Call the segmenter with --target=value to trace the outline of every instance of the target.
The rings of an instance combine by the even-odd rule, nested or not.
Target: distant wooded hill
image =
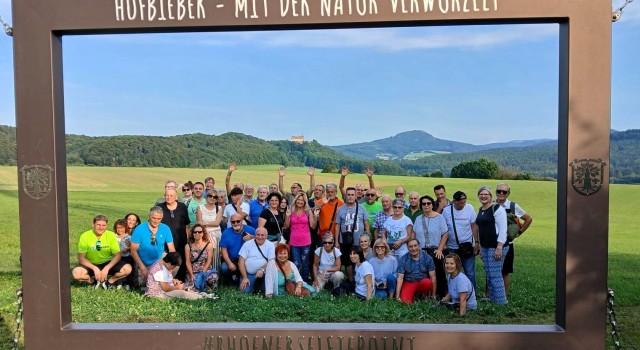
[[[227,133],[220,135],[190,134],[167,137],[145,136],[125,136],[93,137],[78,135],[67,135],[67,163],[71,165],[198,168],[226,168],[232,160],[239,165],[280,164],[287,166],[313,165],[320,170],[325,167],[336,168],[346,164],[353,172],[363,172],[366,166],[372,165],[378,174],[399,175],[419,175],[440,171],[448,177],[452,168],[461,162],[486,158],[496,162],[500,167],[540,177],[557,178],[557,141],[543,140],[516,141],[505,143],[478,146],[439,139],[420,131],[399,134],[390,138],[365,143],[380,154],[388,154],[391,160],[371,159],[364,146],[352,147],[360,150],[346,155],[335,150],[346,146],[326,147],[314,140],[300,144],[287,141],[267,141],[239,133]],[[634,129],[625,131],[611,131],[611,158],[610,171],[612,183],[640,183],[640,130]],[[16,165],[15,127],[0,126],[0,165]],[[426,134],[437,147],[421,139]],[[423,156],[431,150],[431,156]],[[416,157],[404,157],[411,153]]]
[[[426,132],[421,130],[414,130],[405,132],[386,138],[363,143],[335,146],[328,146],[339,152],[361,159],[408,160],[413,160],[428,156],[453,153],[465,153],[496,149],[526,147],[544,145],[555,145],[556,141],[546,139],[515,141],[482,145],[477,145],[441,139],[437,138]]]

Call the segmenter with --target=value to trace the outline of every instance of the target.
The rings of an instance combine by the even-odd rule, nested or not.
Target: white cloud
[[[249,42],[259,45],[278,47],[356,48],[368,48],[383,51],[396,51],[422,49],[430,49],[453,48],[478,50],[516,43],[530,42],[558,35],[557,25],[505,25],[503,26],[482,26],[437,28],[433,27],[425,28],[391,28],[324,30],[269,32],[221,33],[207,35],[205,39],[195,40],[194,44],[217,46],[226,45],[245,44]]]
[[[489,49],[506,45],[532,42],[554,37],[558,35],[558,26],[554,24],[538,24],[532,25],[472,26],[440,27],[387,28],[281,31],[251,32],[189,33],[131,35],[108,35],[95,37],[111,41],[145,44],[220,46],[253,45],[257,46],[278,47],[343,48],[365,48],[382,51],[394,51],[454,48],[464,50],[476,50]]]

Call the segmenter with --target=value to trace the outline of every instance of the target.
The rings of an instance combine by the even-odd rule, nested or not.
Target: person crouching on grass
[[[458,310],[461,316],[465,316],[466,310],[473,310],[477,309],[477,305],[476,294],[473,285],[467,276],[462,271],[463,268],[460,257],[456,254],[449,254],[445,257],[444,264],[444,268],[447,274],[448,293],[442,298],[441,303],[451,309]]]
[[[131,273],[132,267],[121,259],[120,247],[115,233],[111,231],[107,230],[108,219],[103,215],[96,215],[93,220],[93,229],[85,232],[81,234],[77,245],[78,251],[78,265],[73,269],[72,274],[74,279],[81,282],[86,282],[92,285],[96,289],[100,288],[109,289],[111,285],[125,277]]]
[[[396,294],[397,300],[410,304],[413,303],[415,294],[418,293],[435,298],[437,284],[436,280],[435,267],[433,260],[429,255],[421,250],[417,239],[410,239],[407,244],[409,252],[399,259],[397,271],[397,283]]]
[[[191,299],[201,299],[203,296],[197,293],[184,290],[186,286],[180,281],[173,278],[172,270],[178,267],[182,264],[182,259],[179,253],[175,252],[169,252],[166,256],[149,267],[147,277],[147,289],[145,296],[161,298],[162,299],[172,298]]]

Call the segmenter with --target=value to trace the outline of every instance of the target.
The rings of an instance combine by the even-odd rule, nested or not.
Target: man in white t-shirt
[[[248,203],[243,202],[243,190],[237,187],[233,187],[229,193],[229,204],[225,206],[223,213],[223,221],[226,223],[231,216],[236,213],[242,216],[243,219],[247,225],[251,225],[251,221],[249,215],[250,211],[250,207]]]
[[[245,293],[260,292],[264,291],[264,277],[267,265],[269,261],[275,259],[275,247],[273,243],[267,240],[267,230],[264,228],[258,228],[255,232],[255,238],[244,243],[241,248],[239,254],[239,260],[238,265],[242,278],[239,289]]]
[[[453,203],[445,208],[442,213],[448,226],[449,234],[447,245],[452,252],[456,252],[459,248],[459,244],[470,242],[473,246],[473,255],[469,257],[464,258],[460,255],[465,275],[470,279],[475,289],[476,284],[475,279],[475,259],[479,252],[480,247],[479,242],[479,234],[476,222],[476,213],[472,205],[467,204],[467,197],[464,192],[458,191],[453,196]],[[452,214],[454,219],[452,221]]]

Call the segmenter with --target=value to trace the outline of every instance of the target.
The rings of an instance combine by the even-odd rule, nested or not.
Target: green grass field
[[[392,301],[376,300],[367,304],[348,298],[333,300],[326,294],[312,300],[302,300],[287,297],[270,300],[254,296],[247,296],[222,288],[218,292],[218,301],[175,301],[165,302],[147,299],[136,293],[120,291],[97,291],[75,284],[71,286],[73,321],[80,322],[267,322],[274,320],[296,322],[349,322],[549,324],[554,322],[555,292],[556,182],[511,181],[512,199],[522,205],[534,219],[533,225],[517,243],[518,251],[508,306],[503,308],[481,303],[478,311],[461,318],[428,302],[405,305]],[[162,194],[164,181],[168,179],[202,181],[207,175],[216,178],[216,187],[224,187],[225,170],[145,168],[118,168],[72,167],[68,169],[69,228],[71,264],[75,264],[75,245],[79,234],[91,227],[91,220],[98,212],[107,215],[111,222],[129,212],[135,212],[145,219],[149,208]],[[609,270],[609,286],[615,290],[617,319],[623,347],[640,346],[640,319],[640,296],[637,285],[640,274],[640,243],[635,238],[635,229],[640,226],[640,220],[633,204],[640,194],[640,186],[612,185],[610,193]],[[15,324],[15,291],[21,284],[18,258],[20,253],[17,193],[17,171],[15,167],[0,167],[0,203],[4,209],[0,222],[0,280],[3,286],[0,290],[0,349],[9,349]],[[409,190],[431,195],[434,184],[444,183],[450,195],[456,190],[464,190],[469,196],[469,202],[477,208],[476,191],[480,185],[496,186],[497,181],[411,177],[375,176],[376,186],[381,186],[385,193],[393,194],[396,186],[402,185]],[[277,165],[240,168],[235,172],[232,181],[250,182],[255,185],[277,182]],[[308,177],[304,168],[290,168],[285,179],[285,187],[297,181],[308,187]],[[338,182],[338,174],[317,174],[316,183]],[[367,182],[363,174],[349,174],[346,185]],[[326,306],[330,302],[336,311],[326,316]],[[480,262],[477,267],[479,282],[484,278]],[[605,323],[605,315],[600,316]]]

